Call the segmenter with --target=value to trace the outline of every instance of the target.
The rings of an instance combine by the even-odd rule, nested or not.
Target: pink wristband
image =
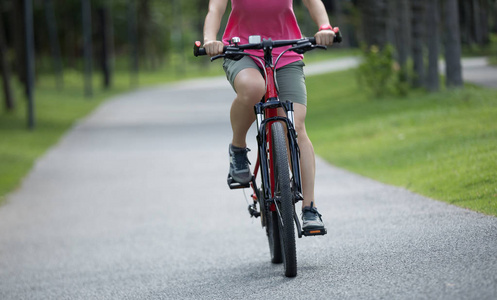
[[[319,31],[326,30],[333,30],[332,26],[330,24],[327,24],[323,25],[319,27]]]

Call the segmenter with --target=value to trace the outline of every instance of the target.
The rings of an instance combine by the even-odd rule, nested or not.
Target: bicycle
[[[258,152],[257,159],[251,181],[245,185],[237,183],[228,175],[227,183],[230,189],[252,188],[253,192],[252,196],[253,202],[248,208],[251,217],[261,217],[261,226],[266,228],[272,263],[284,263],[284,274],[288,277],[293,277],[297,275],[297,259],[296,250],[295,227],[299,238],[305,236],[326,235],[326,229],[310,230],[303,230],[295,209],[295,203],[303,199],[300,169],[300,152],[297,141],[297,135],[294,125],[294,116],[293,103],[288,101],[283,102],[278,99],[278,90],[275,77],[277,63],[285,52],[292,51],[302,54],[306,52],[317,48],[326,49],[326,46],[316,45],[315,38],[306,38],[290,40],[277,40],[265,39],[261,40],[260,36],[250,36],[248,44],[239,45],[240,39],[235,37],[231,39],[230,45],[224,47],[223,54],[212,57],[211,61],[221,58],[239,59],[244,56],[250,56],[259,61],[263,67],[266,84],[266,93],[262,99],[254,108],[256,116]],[[278,56],[273,65],[272,48],[290,46]],[[194,46],[194,56],[206,55],[205,49],[201,48],[201,44],[198,40]],[[247,49],[262,49],[264,53],[263,59],[251,54],[245,53]],[[340,43],[342,39],[338,27],[335,27],[335,42]],[[257,187],[256,179],[260,170],[261,176],[261,188]],[[284,109],[285,116],[278,115],[278,108]],[[258,202],[260,207],[259,212],[257,208]]]

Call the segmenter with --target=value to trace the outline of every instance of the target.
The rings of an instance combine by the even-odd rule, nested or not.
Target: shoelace
[[[251,164],[247,156],[247,153],[251,151],[249,148],[244,148],[246,149],[242,152],[243,151],[232,151],[233,153],[233,162],[237,170],[238,169],[243,169],[246,167],[246,163],[248,163],[250,166]]]
[[[306,212],[310,212],[314,214],[316,214],[321,220],[321,216],[322,216],[317,210],[315,207],[309,207],[311,208],[305,207],[302,211],[302,215],[303,217]]]

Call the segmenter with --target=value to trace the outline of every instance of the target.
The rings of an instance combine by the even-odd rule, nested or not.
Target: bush
[[[377,98],[390,94],[406,95],[409,89],[409,85],[407,80],[408,76],[407,71],[401,69],[394,59],[394,47],[388,44],[381,49],[379,47],[374,45],[370,47],[362,47],[363,61],[358,67],[357,76],[359,86],[364,87],[373,96]]]

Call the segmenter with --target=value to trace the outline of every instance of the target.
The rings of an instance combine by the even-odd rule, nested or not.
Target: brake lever
[[[309,43],[310,44],[308,44],[292,47],[290,50],[295,52],[299,54],[303,54],[306,52],[316,48],[327,50],[327,46],[321,45],[313,45]]]
[[[221,55],[217,55],[210,58],[211,62],[220,58],[223,58],[227,55],[223,54],[219,54]]]

